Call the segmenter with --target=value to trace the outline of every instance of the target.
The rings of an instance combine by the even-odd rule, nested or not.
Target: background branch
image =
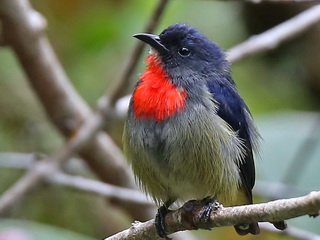
[[[276,48],[282,43],[300,34],[320,21],[320,5],[316,5],[303,12],[292,18],[261,34],[251,37],[246,41],[230,49],[227,54],[229,62],[235,62],[252,55]]]
[[[37,23],[35,16],[40,16],[32,9],[27,0],[2,0],[0,7],[0,15],[2,22],[4,38],[8,45],[12,47],[16,55],[28,77],[29,81],[44,107],[48,116],[65,137],[69,138],[76,133],[78,128],[92,113],[88,106],[74,89],[57,59],[47,39],[43,34],[44,29],[40,30],[40,26],[45,26],[41,23]],[[101,179],[107,182],[122,186],[131,187],[135,186],[131,172],[127,170],[127,164],[120,150],[114,143],[109,136],[104,133],[100,133],[91,140],[79,153],[87,160],[88,165],[96,172]]]
[[[145,195],[141,192],[137,190],[126,188],[120,187],[95,180],[79,176],[75,176],[65,173],[58,169],[57,170],[43,176],[45,181],[52,184],[56,184],[64,186],[91,193],[98,194],[112,200],[122,201],[146,205],[154,205],[154,203],[147,199]],[[29,170],[35,167],[42,161],[46,159],[43,155],[38,154],[4,153],[0,153],[0,168],[29,169]]]
[[[77,93],[71,85],[65,73],[57,60],[47,39],[42,33],[44,24],[32,16],[41,16],[34,11],[26,0],[4,0],[0,8],[0,16],[3,22],[3,29],[5,40],[14,50],[21,64],[28,76],[29,80],[51,119],[54,123],[66,137],[83,138],[75,142],[72,138],[62,150],[62,153],[67,148],[69,152],[68,156],[79,152],[83,158],[87,160],[88,165],[93,169],[102,180],[116,185],[128,187],[135,187],[133,177],[121,152],[108,135],[101,132],[95,135],[102,126],[104,122],[102,115],[99,111],[93,115],[88,106]],[[35,172],[29,172],[24,178],[25,184],[17,184],[21,190],[21,186],[25,187],[24,191],[18,191],[20,195],[26,193],[33,183],[39,180],[44,176]],[[156,26],[167,2],[169,2],[161,0],[148,26],[150,32]],[[144,219],[149,218],[148,211],[141,211],[134,207],[125,205],[124,208],[133,213],[133,216],[138,219]],[[127,67],[133,69],[138,56],[137,55],[132,58],[131,66]],[[107,110],[111,110],[107,103],[104,114],[114,115]],[[111,99],[116,100],[119,87]],[[5,194],[12,197],[10,189]],[[137,49],[134,54],[138,54],[142,49]],[[34,179],[31,181],[25,181],[28,179]],[[73,146],[74,150],[69,151]],[[77,142],[78,146],[73,145]],[[128,81],[124,79],[120,81]],[[80,131],[78,129],[81,124]]]

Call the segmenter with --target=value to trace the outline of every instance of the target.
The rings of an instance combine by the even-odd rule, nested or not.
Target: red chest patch
[[[149,54],[145,62],[148,64],[147,69],[145,70],[140,78],[141,81],[136,88],[133,95],[133,107],[135,115],[138,119],[152,119],[158,121],[164,120],[165,119],[184,109],[187,95],[186,91],[182,89],[179,89],[171,83],[168,79],[168,75],[164,71],[160,64],[156,54]]]

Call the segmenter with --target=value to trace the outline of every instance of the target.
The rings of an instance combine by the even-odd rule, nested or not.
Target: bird
[[[176,23],[168,27],[159,35],[147,33],[139,33],[132,36],[151,46],[146,61],[147,66],[134,87],[124,128],[123,139],[124,152],[131,165],[138,184],[160,207],[156,216],[156,225],[159,236],[168,239],[164,227],[164,217],[175,202],[182,202],[194,199],[211,199],[218,200],[224,206],[232,206],[253,204],[252,189],[255,183],[255,170],[254,159],[255,153],[259,153],[260,136],[251,114],[246,104],[237,91],[237,87],[231,75],[230,64],[226,57],[226,53],[214,42],[210,40],[198,30],[188,25],[181,23]],[[260,234],[258,222],[233,226],[239,235],[253,234]],[[273,224],[279,228],[285,228],[285,222],[278,222]]]

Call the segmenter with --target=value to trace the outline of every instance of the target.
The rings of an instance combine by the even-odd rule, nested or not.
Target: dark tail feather
[[[249,233],[254,234],[252,235],[256,235],[260,233],[260,229],[258,223],[252,223],[248,225],[238,225],[234,226],[234,227],[236,231],[239,235],[245,235]]]
[[[271,222],[274,226],[276,228],[279,230],[285,230],[287,227],[287,225],[285,221],[280,221],[278,222]]]

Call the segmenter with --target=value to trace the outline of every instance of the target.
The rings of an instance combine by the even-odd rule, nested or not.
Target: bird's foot
[[[164,205],[158,209],[155,219],[155,224],[158,235],[162,238],[167,239],[165,240],[169,240],[172,239],[168,237],[166,232],[165,229],[165,216],[171,211]]]
[[[202,198],[201,202],[203,205],[203,207],[200,213],[200,219],[205,223],[209,223],[210,221],[210,217],[212,212],[216,212],[217,210],[221,209],[222,205],[217,201],[217,199],[209,197],[207,197],[203,199]]]

